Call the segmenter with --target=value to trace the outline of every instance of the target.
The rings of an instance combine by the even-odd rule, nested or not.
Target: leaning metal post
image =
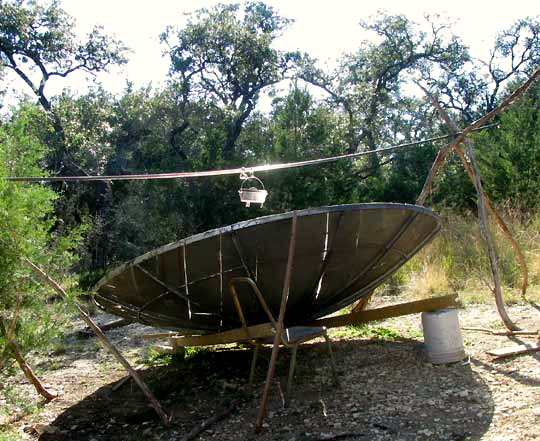
[[[262,428],[263,421],[266,413],[266,409],[272,380],[274,375],[281,337],[283,331],[286,306],[289,294],[290,283],[294,258],[296,243],[297,214],[294,210],[292,219],[291,234],[289,246],[287,265],[283,287],[282,296],[278,320],[276,328],[276,333],[274,338],[272,352],[263,393],[262,401],[258,417],[257,418],[255,430],[259,432]]]
[[[107,348],[126,370],[150,402],[152,406],[161,419],[165,426],[170,423],[170,419],[148,387],[144,382],[135,369],[133,369],[129,363],[109,340],[83,309],[78,305],[76,305],[79,313],[83,320],[95,334],[103,345]],[[29,260],[25,258],[22,259],[30,266],[35,273],[55,290],[65,299],[67,295],[63,288],[39,267]]]
[[[498,258],[487,222],[486,203],[483,188],[471,143],[467,137],[463,137],[461,141],[466,147],[466,153],[469,160],[470,172],[473,172],[471,177],[477,193],[477,200],[479,223],[482,235],[486,243],[494,284],[492,291],[494,295],[499,314],[505,326],[512,331],[520,330],[520,328],[511,320],[506,311],[503,298],[498,268]],[[430,95],[434,106],[442,119],[456,137],[458,130],[456,125],[440,105],[436,98]],[[459,143],[455,142],[456,146]]]

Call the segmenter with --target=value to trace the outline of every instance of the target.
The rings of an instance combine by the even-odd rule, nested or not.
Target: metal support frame
[[[297,330],[302,327],[295,327],[284,330],[284,318],[289,292],[294,260],[296,243],[297,216],[295,211],[292,218],[291,233],[286,271],[278,320],[276,321],[255,281],[250,277],[237,277],[229,280],[229,290],[242,325],[245,337],[254,345],[254,349],[249,378],[249,384],[253,382],[260,342],[251,333],[246,321],[239,299],[235,283],[247,283],[251,288],[269,319],[272,326],[275,331],[271,358],[267,373],[260,410],[256,423],[256,431],[260,431],[265,416],[271,383],[274,375],[280,344],[290,347],[292,351],[285,397],[285,407],[289,404],[296,363],[296,358],[299,344],[320,336],[324,337],[328,348],[335,384],[339,386],[335,364],[330,341],[325,327],[306,327],[307,332],[295,338],[290,338],[289,331]],[[240,245],[236,243],[236,249],[246,268],[246,273],[250,273],[243,258]],[[287,337],[284,337],[283,333],[287,331]]]
[[[393,246],[403,235],[416,218],[418,215],[418,213],[414,213],[409,215],[393,237],[389,241],[385,246],[363,270],[359,273],[351,280],[340,290],[333,297],[337,297],[347,290],[351,288],[355,284],[366,274],[374,267],[391,251]],[[407,256],[401,259],[405,261],[410,257]]]
[[[275,336],[274,339],[271,358],[269,365],[260,409],[255,428],[257,432],[261,430],[264,418],[266,414],[266,408],[269,396],[270,387],[275,371],[280,342],[283,330],[284,319],[289,292],[296,245],[297,219],[297,212],[293,212],[287,264],[282,293],[282,297]]]
[[[329,243],[326,250],[326,254],[321,265],[320,271],[313,289],[311,290],[314,292],[316,291],[317,287],[320,283],[326,271],[329,261],[332,256],[334,250],[334,246],[335,238],[340,227],[343,216],[343,212],[340,212],[334,229],[331,236],[329,236]],[[327,213],[327,216],[330,216],[330,213]]]
[[[292,348],[291,353],[291,359],[290,363],[287,383],[285,395],[285,400],[284,407],[288,407],[290,403],[290,399],[295,367],[296,367],[296,360],[297,352],[299,344],[295,344]]]

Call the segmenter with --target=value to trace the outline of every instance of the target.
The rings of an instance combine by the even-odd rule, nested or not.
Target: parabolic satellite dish
[[[111,313],[153,326],[177,330],[191,330],[202,333],[222,331],[239,327],[240,323],[228,288],[229,279],[241,276],[251,277],[256,283],[273,313],[278,316],[287,261],[293,213],[289,212],[245,221],[198,234],[153,250],[118,267],[98,282],[95,288],[95,300],[98,305]],[[429,209],[413,205],[386,203],[366,203],[315,208],[297,211],[296,249],[285,320],[287,325],[302,324],[334,312],[368,294],[387,279],[437,234],[440,228],[440,218]],[[248,324],[255,325],[269,320],[248,286],[238,286],[238,293]]]

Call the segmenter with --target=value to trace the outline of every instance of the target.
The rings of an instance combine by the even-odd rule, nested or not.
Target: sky
[[[515,0],[511,2],[496,0],[454,0],[450,1],[424,0],[377,0],[373,1],[351,0],[268,0],[264,2],[271,6],[280,14],[295,21],[286,32],[276,43],[276,47],[286,50],[299,50],[321,60],[331,62],[339,57],[342,53],[355,51],[366,37],[358,24],[381,10],[394,14],[400,13],[417,22],[422,22],[424,14],[440,14],[456,21],[453,30],[471,49],[473,55],[482,59],[488,58],[490,48],[497,32],[509,27],[518,18],[540,15],[540,2],[536,0]],[[165,78],[168,70],[168,59],[162,56],[163,48],[159,43],[159,35],[169,25],[180,27],[187,22],[186,13],[216,4],[214,0],[99,0],[86,1],[76,0],[61,0],[61,6],[76,19],[76,32],[84,36],[96,24],[102,25],[106,33],[113,34],[132,49],[129,63],[120,70],[116,69],[109,74],[101,73],[98,78],[109,92],[120,93],[125,87],[127,77],[137,88],[151,84],[158,88]],[[69,81],[62,79],[48,85],[47,94],[52,95],[58,93],[67,85],[75,91],[84,92],[87,82],[80,76],[73,75]],[[223,0],[222,4],[232,2]]]

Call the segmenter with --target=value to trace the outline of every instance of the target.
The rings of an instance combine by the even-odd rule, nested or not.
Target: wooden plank
[[[188,346],[201,346],[223,344],[228,344],[251,339],[269,337],[274,335],[274,329],[271,323],[266,323],[248,327],[249,336],[246,335],[246,331],[242,328],[238,328],[233,330],[213,334],[194,336],[169,337],[170,341],[177,347]]]
[[[516,345],[508,347],[490,350],[487,353],[498,358],[506,357],[514,355],[526,353],[531,352],[540,351],[540,342],[532,342],[521,345]]]
[[[316,320],[308,324],[310,326],[324,326],[328,328],[364,323],[395,317],[417,313],[428,311],[433,311],[447,307],[462,307],[457,294],[444,296],[405,303],[369,310]]]
[[[461,307],[457,294],[453,294],[445,296],[429,299],[411,302],[344,315],[316,320],[308,325],[315,326],[325,326],[328,328],[371,322],[388,318],[428,311],[432,311],[448,307]],[[248,340],[250,338],[264,338],[274,335],[274,330],[271,323],[261,324],[247,327],[250,337],[248,338],[244,329],[240,328],[219,333],[203,335],[183,336],[178,336],[170,332],[145,335],[142,337],[146,339],[159,338],[169,338],[177,347],[186,346],[200,346],[235,343],[235,342]]]
[[[169,345],[156,345],[152,347],[155,350],[159,353],[162,354],[173,354],[175,353],[177,348],[174,347]]]
[[[106,332],[106,331],[129,325],[134,322],[130,319],[122,318],[99,326],[102,332]],[[88,338],[94,335],[93,331],[90,327],[86,327],[86,328],[77,332],[77,336],[80,338]]]
[[[146,340],[152,339],[169,338],[169,337],[179,335],[175,333],[171,331],[171,332],[156,333],[150,334],[146,334],[141,337]]]
[[[143,335],[142,338],[146,340],[155,339],[159,339],[175,337],[177,338],[179,337],[194,336],[199,336],[203,335],[200,332],[198,333],[191,332],[187,333],[182,333],[171,331],[167,331],[169,332],[164,332],[148,334]]]

